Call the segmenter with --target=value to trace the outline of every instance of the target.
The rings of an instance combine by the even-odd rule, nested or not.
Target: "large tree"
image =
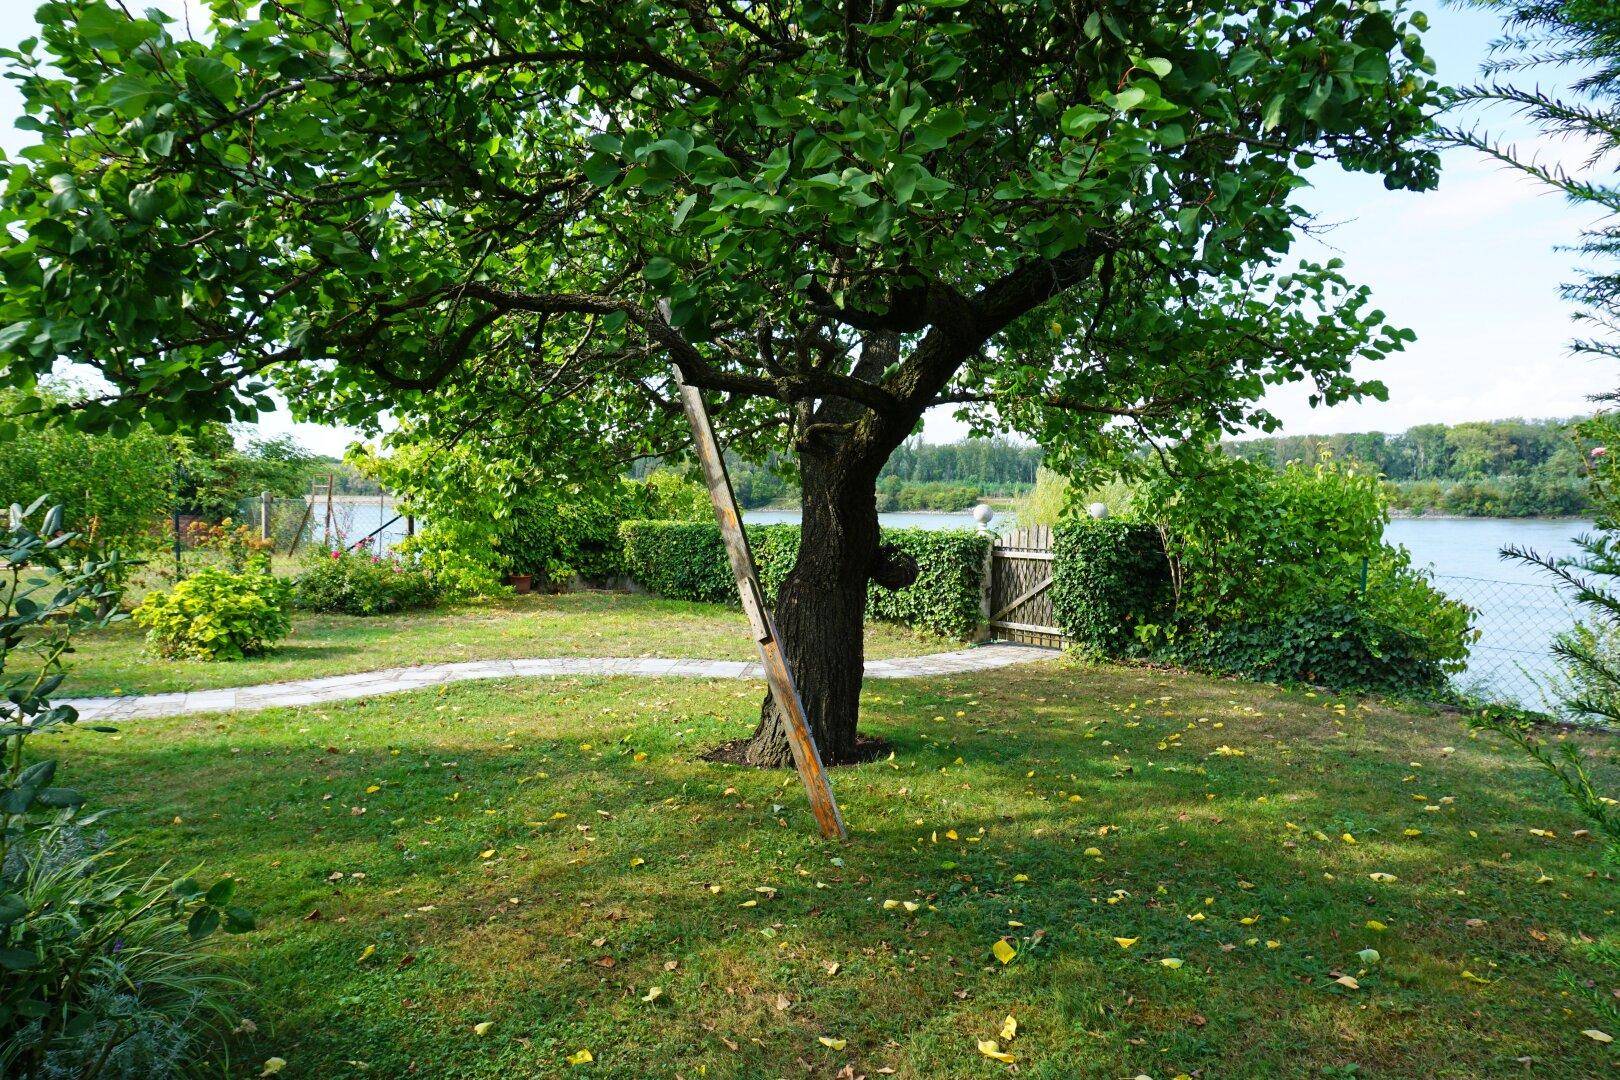
[[[1382,389],[1350,375],[1351,359],[1398,350],[1403,339],[1332,264],[1279,265],[1310,221],[1294,197],[1318,162],[1381,174],[1390,188],[1432,187],[1437,158],[1418,144],[1438,95],[1417,31],[1400,0],[845,0],[213,0],[211,24],[190,40],[157,15],[134,18],[97,0],[59,0],[41,8],[42,34],[11,57],[39,143],[13,166],[4,202],[9,224],[0,353],[9,382],[25,384],[61,357],[95,367],[111,389],[74,410],[81,424],[252,416],[276,385],[307,415],[366,424],[384,407],[428,430],[577,473],[683,442],[668,365],[711,396],[728,446],[797,456],[805,541],[775,611],[823,754],[838,761],[854,752],[866,582],[906,579],[879,547],[873,482],[930,406],[955,405],[982,431],[1022,431],[1069,463],[1127,439],[1195,439],[1270,419],[1254,405],[1271,383],[1307,379],[1326,403]],[[760,764],[787,760],[781,729],[767,705],[751,753]]]

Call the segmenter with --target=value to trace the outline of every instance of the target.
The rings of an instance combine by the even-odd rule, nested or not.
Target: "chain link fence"
[[[1561,590],[1549,584],[1437,573],[1433,582],[1445,595],[1469,605],[1476,613],[1473,623],[1479,638],[1472,645],[1467,669],[1451,679],[1454,688],[1468,697],[1542,711],[1551,711],[1556,704],[1549,682],[1557,667],[1550,650],[1557,636],[1573,627],[1578,614]]]
[[[238,504],[236,519],[254,526],[262,536],[268,536],[274,541],[276,555],[299,554],[307,551],[362,546],[378,554],[385,553],[414,531],[415,521],[402,514],[389,493],[375,495],[333,495],[329,501],[325,495],[244,499]]]

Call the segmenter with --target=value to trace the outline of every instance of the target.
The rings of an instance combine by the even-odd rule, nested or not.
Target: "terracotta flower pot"
[[[532,574],[509,574],[506,578],[506,584],[511,587],[519,594],[529,594],[532,589]]]

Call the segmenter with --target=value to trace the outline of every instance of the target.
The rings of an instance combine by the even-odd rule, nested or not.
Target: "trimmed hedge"
[[[971,638],[981,624],[981,585],[989,538],[964,530],[908,530],[884,530],[881,541],[918,560],[919,579],[907,589],[892,591],[873,584],[868,586],[868,613],[871,617],[958,638]],[[661,597],[706,602],[737,603],[736,590],[717,524],[707,522],[629,521],[620,524],[626,570],[640,586]],[[778,588],[797,559],[801,527],[784,523],[747,529],[767,601],[773,602]]]
[[[1073,643],[1109,656],[1138,655],[1145,649],[1135,633],[1138,626],[1159,623],[1170,616],[1172,603],[1169,569],[1156,528],[1148,524],[1112,519],[1061,522],[1054,530],[1053,601],[1057,623]]]

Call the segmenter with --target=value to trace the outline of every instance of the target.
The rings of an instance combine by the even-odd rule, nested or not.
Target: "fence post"
[[[982,568],[980,596],[980,623],[975,636],[975,642],[985,642],[991,640],[993,636],[991,625],[996,537],[986,529],[984,534],[987,542]]]
[[[262,491],[260,497],[261,511],[260,530],[261,540],[271,540],[273,532],[272,525],[273,497],[269,491]]]

